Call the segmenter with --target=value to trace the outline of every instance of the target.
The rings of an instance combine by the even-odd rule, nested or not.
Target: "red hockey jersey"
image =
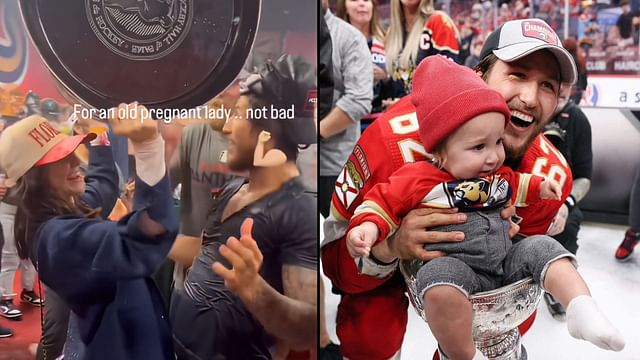
[[[412,88],[412,81],[415,70],[420,62],[426,57],[436,55],[442,55],[457,61],[459,54],[459,33],[455,24],[448,14],[442,11],[435,11],[429,17],[425,23],[421,34],[415,61],[414,65],[409,68],[402,68],[395,62],[392,71],[392,86],[394,90],[393,97],[402,97],[411,92]],[[387,61],[397,61],[397,59],[385,59]]]
[[[345,236],[349,221],[355,210],[364,201],[364,195],[376,184],[387,181],[393,173],[406,163],[426,160],[426,152],[420,141],[418,131],[419,127],[414,107],[409,96],[402,98],[373,122],[363,133],[338,177],[332,199],[330,216],[325,220],[322,259],[325,273],[342,290],[355,292],[366,291],[380,285],[385,280],[358,275],[353,259],[346,252],[332,247],[337,245],[331,243]],[[524,219],[520,224],[520,232],[525,235],[545,234],[557,212],[572,189],[572,177],[568,163],[556,148],[541,133],[534,140],[522,159],[516,171],[551,178],[557,181],[562,187],[562,200],[540,200],[528,206],[516,208],[517,214]]]
[[[484,178],[459,180],[425,161],[404,165],[390,176],[388,182],[380,183],[373,187],[365,196],[363,203],[357,207],[350,221],[349,229],[368,221],[376,224],[379,230],[379,235],[376,242],[380,242],[395,232],[404,216],[411,210],[418,207],[447,208],[457,207],[462,211],[469,211],[498,208],[505,205],[511,198],[516,206],[525,206],[539,200],[540,184],[545,180],[541,177],[516,172],[505,166],[500,167],[494,175]]]

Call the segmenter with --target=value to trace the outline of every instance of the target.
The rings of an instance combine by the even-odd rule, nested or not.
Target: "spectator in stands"
[[[552,0],[542,0],[540,3],[538,12],[534,14],[534,16],[543,20],[549,24],[554,30],[558,28],[557,24],[557,20],[559,11],[558,5]]]
[[[577,37],[579,40],[581,48],[583,48],[586,54],[588,54],[590,48],[595,45],[600,29],[600,27],[597,21],[597,12],[590,2],[584,6],[584,7],[578,21],[578,32]]]
[[[577,82],[571,90],[571,99],[574,104],[579,105],[581,101],[583,92],[585,91],[588,84],[588,75],[586,65],[586,55],[581,47],[579,47],[576,38],[571,36],[563,40],[563,46],[573,57],[577,67],[578,74],[578,78]]]
[[[318,119],[323,119],[332,109],[334,85],[333,80],[332,49],[332,43],[330,33],[323,14],[319,13],[319,55],[318,78],[318,100],[317,113]]]
[[[633,35],[634,33],[634,27],[637,27],[637,24],[634,24],[634,16],[631,12],[630,4],[628,0],[622,0],[619,4],[622,10],[622,14],[618,18],[616,22],[616,27],[618,31],[620,38],[617,45],[621,48],[631,45],[633,45],[634,41]]]
[[[459,64],[465,64],[467,59],[471,54],[475,38],[478,36],[479,30],[473,26],[473,19],[469,16],[460,16],[458,20],[458,28],[460,35],[460,50],[459,55],[457,60]]]
[[[346,21],[356,28],[365,36],[371,55],[373,66],[374,87],[371,113],[377,113],[383,111],[383,101],[390,97],[389,93],[390,89],[386,70],[385,47],[385,33],[379,20],[377,0],[338,0],[336,16]]]
[[[516,0],[514,7],[515,19],[521,19],[528,18],[529,16],[530,10],[528,5],[525,5],[524,1],[520,0]]]
[[[563,86],[561,90],[555,115],[545,128],[544,134],[562,154],[570,166],[573,178],[571,193],[560,208],[549,229],[547,234],[553,237],[569,251],[575,255],[578,249],[578,235],[581,223],[584,218],[578,204],[586,195],[590,189],[593,161],[591,126],[586,116],[575,102],[570,99],[571,87]],[[544,298],[549,310],[554,318],[561,320],[565,318],[565,308],[546,292]]]
[[[500,25],[504,23],[513,19],[513,15],[508,3],[502,3],[501,7],[500,5],[498,20],[498,25]]]
[[[365,76],[361,74],[373,74],[373,66],[365,38],[357,29],[335,16],[328,8],[328,0],[322,2],[325,20],[329,29],[332,43],[332,55],[334,90],[333,103],[332,109],[326,117],[319,119],[319,149],[320,155],[318,191],[318,200],[320,213],[326,218],[329,214],[330,199],[335,187],[336,180],[344,164],[360,134],[360,121],[363,116],[370,113],[371,107],[373,83],[373,76]]]
[[[483,6],[479,3],[474,3],[471,8],[470,18],[475,22],[480,22],[482,18],[482,16],[484,12]]]
[[[470,68],[474,68],[481,62],[480,56],[481,50],[484,44],[484,42],[481,37],[476,37],[472,42],[470,55],[465,61],[464,65]]]
[[[625,261],[629,259],[635,247],[640,241],[640,167],[638,167],[632,187],[629,208],[629,227],[626,232],[624,240],[617,249],[615,254],[616,260]]]
[[[387,34],[385,45],[387,73],[392,77],[393,98],[397,99],[411,93],[413,74],[421,60],[428,56],[438,54],[446,56],[456,61],[459,54],[459,33],[453,20],[444,12],[434,10],[434,0],[390,0],[391,14],[390,24]]]

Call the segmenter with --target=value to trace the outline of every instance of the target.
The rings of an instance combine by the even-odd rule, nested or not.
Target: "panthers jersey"
[[[399,67],[396,59],[387,59],[388,62],[394,60],[394,64],[391,76],[393,80],[392,83],[394,97],[402,97],[410,93],[412,89],[412,81],[414,72],[420,62],[428,56],[437,55],[443,55],[457,61],[459,53],[459,33],[452,19],[444,11],[435,11],[426,21],[419,41],[417,54],[413,66],[406,68]]]
[[[408,96],[402,98],[378,117],[362,134],[337,179],[332,197],[330,217],[325,221],[325,241],[330,242],[338,239],[343,235],[349,220],[358,206],[362,203],[364,196],[374,185],[388,181],[390,175],[406,163],[426,160],[426,153],[420,141],[418,133],[418,123],[414,107]]]
[[[524,155],[516,170],[520,172],[525,172],[555,180],[559,183],[562,189],[562,196],[561,200],[541,200],[524,207],[519,207],[515,210],[522,219],[520,226],[520,233],[528,236],[539,234],[546,234],[558,210],[572,191],[573,181],[571,169],[567,161],[558,149],[554,147],[550,141],[543,135],[539,134],[534,140]]]
[[[394,172],[407,163],[426,160],[426,152],[420,141],[418,130],[419,126],[414,107],[409,96],[401,99],[373,122],[363,133],[339,175],[335,185],[335,189],[332,199],[330,217],[325,221],[323,246],[344,236],[349,221],[358,206],[362,204],[365,195],[375,184],[387,182]],[[515,170],[521,173],[528,173],[556,180],[562,186],[562,200],[542,200],[527,204],[523,204],[515,210],[522,219],[520,232],[525,235],[545,234],[557,211],[571,191],[572,185],[571,171],[567,162],[558,150],[542,135],[537,135]]]
[[[403,217],[411,210],[418,207],[441,208],[457,208],[464,212],[470,211],[495,209],[504,206],[511,198],[517,207],[538,201],[539,197],[540,184],[544,181],[542,177],[518,173],[505,166],[500,167],[495,174],[487,177],[474,179],[455,179],[446,172],[425,161],[420,162],[405,164],[389,178],[388,182],[380,183],[373,187],[365,196],[363,203],[357,207],[350,221],[349,229],[368,221],[376,224],[380,232],[376,242],[384,240],[395,232]]]

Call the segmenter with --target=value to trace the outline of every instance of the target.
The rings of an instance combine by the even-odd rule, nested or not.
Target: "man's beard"
[[[249,154],[247,153],[238,154],[234,159],[228,159],[227,165],[230,170],[239,172],[244,171],[250,170],[253,166],[253,153]]]
[[[504,142],[505,155],[506,159],[517,159],[523,156],[524,154],[531,144],[535,136],[530,138],[529,138],[526,143],[522,146],[518,147],[513,147],[509,146],[505,143]]]
[[[545,125],[541,123],[535,123],[530,126],[534,127],[534,130],[524,144],[520,146],[516,147],[508,145],[506,141],[505,143],[504,141],[505,155],[507,159],[516,159],[522,157],[531,145],[534,140],[542,131]]]

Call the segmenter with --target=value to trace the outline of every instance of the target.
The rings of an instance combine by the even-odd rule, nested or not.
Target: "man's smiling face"
[[[557,104],[560,85],[559,67],[555,58],[549,51],[541,50],[509,63],[498,59],[487,75],[486,81],[489,86],[502,94],[510,109],[512,116],[505,130],[504,143],[507,159],[522,156],[533,140],[541,131],[552,116]]]

